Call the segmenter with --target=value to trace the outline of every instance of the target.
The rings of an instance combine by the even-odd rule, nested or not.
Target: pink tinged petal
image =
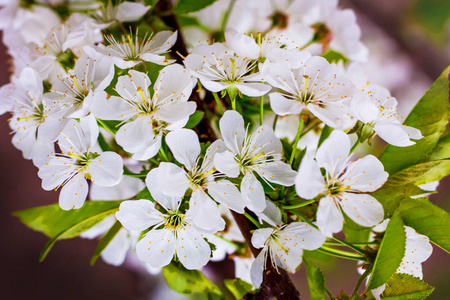
[[[183,169],[172,163],[162,162],[159,167],[158,176],[158,186],[163,194],[176,197],[183,197],[190,184],[187,174]]]
[[[59,201],[60,207],[64,210],[77,209],[81,207],[84,203],[86,199],[88,192],[88,184],[83,175],[84,174],[77,174],[62,187],[60,193],[59,197]]]
[[[257,213],[263,211],[266,206],[264,190],[262,185],[252,173],[247,173],[243,178],[241,184],[241,193],[243,197],[245,205],[252,211]]]
[[[290,186],[294,185],[297,174],[294,170],[292,170],[291,166],[283,162],[272,162],[270,163],[256,165],[259,167],[256,171],[260,176],[273,183],[280,184],[286,186]]]
[[[340,202],[342,209],[347,215],[350,218],[358,224],[365,227],[371,227],[376,225],[383,221],[384,215],[384,211],[382,205],[373,197],[367,194],[363,194],[343,193],[341,197],[341,202]]]
[[[88,167],[88,171],[91,176],[92,182],[98,185],[103,186],[111,186],[115,185],[119,183],[123,173],[123,163],[122,159],[120,155],[114,152],[105,152],[100,154],[101,155],[89,162]]]
[[[325,140],[317,151],[316,155],[316,159],[320,168],[325,168],[329,174],[333,177],[338,176],[343,169],[347,160],[351,148],[350,145],[350,140],[348,136],[342,131],[338,130],[334,130],[326,140]]]
[[[318,207],[316,219],[317,221],[316,223],[320,230],[324,235],[328,237],[332,237],[333,233],[341,232],[343,225],[344,219],[340,210],[334,199],[329,196],[325,196],[327,197],[321,199]]]
[[[263,228],[261,229],[256,229],[253,234],[251,240],[253,246],[258,249],[264,247],[271,234],[275,231],[274,230],[273,228]]]
[[[266,259],[265,252],[268,252],[267,248],[264,248],[258,255],[254,261],[253,262],[250,268],[250,275],[252,283],[255,288],[259,288],[263,280],[263,275],[265,260]]]
[[[146,143],[154,138],[154,135],[152,125],[152,119],[148,116],[142,116],[137,118],[133,121],[124,125],[120,128],[116,134],[116,140],[118,144],[124,148],[128,152],[134,153],[140,150]]]
[[[120,3],[117,9],[116,19],[120,22],[127,22],[136,21],[143,17],[150,8],[150,6],[144,6],[144,5],[140,3],[128,2],[124,2]]]
[[[238,153],[242,147],[242,145],[246,135],[244,125],[244,120],[242,116],[237,112],[233,110],[229,110],[224,113],[223,117],[219,121],[220,130],[223,139],[227,147],[234,153]]]
[[[388,178],[389,174],[384,171],[384,167],[380,161],[376,157],[372,155],[368,155],[363,158],[349,164],[346,169],[344,174],[341,176],[343,185],[348,186],[353,190],[364,192],[372,192],[378,189],[385,183]]]
[[[269,92],[271,88],[271,86],[265,84],[259,83],[251,83],[245,82],[243,83],[238,83],[234,84],[237,89],[243,94],[247,96],[254,97],[258,97],[263,95]],[[245,80],[245,78],[242,79]]]
[[[175,253],[175,248],[176,238],[170,230],[164,229],[158,230],[152,230],[147,233],[136,245],[136,252],[137,256],[141,261],[146,262],[153,268],[160,268],[167,265],[171,262],[173,257]]]
[[[120,204],[119,211],[116,212],[115,216],[126,229],[131,230],[142,231],[163,221],[164,221],[164,215],[162,213],[155,209],[154,204],[149,200],[141,199],[143,200],[132,200],[124,201]]]
[[[374,102],[369,96],[366,92],[360,92],[355,94],[351,101],[350,107],[352,111],[353,116],[364,123],[370,123],[378,117],[379,113],[379,109]]]
[[[279,92],[275,92],[269,94],[271,108],[277,115],[284,116],[292,114],[298,114],[306,107],[300,101],[292,100],[288,99],[280,93]]]
[[[187,214],[185,215],[189,215],[192,219],[195,226],[201,229],[207,233],[214,233],[223,230],[225,227],[225,221],[221,218],[219,207],[202,189],[198,189],[193,191],[189,204],[190,207]]]
[[[240,172],[239,164],[236,161],[235,156],[229,149],[228,151],[217,153],[214,156],[214,164],[216,169],[222,173],[228,176],[228,177],[235,178],[239,176]]]
[[[153,198],[161,205],[167,210],[177,210],[179,202],[181,201],[181,197],[175,197],[166,195],[162,193],[158,185],[158,178],[159,168],[153,168],[148,174],[146,178],[145,182]]]
[[[232,28],[228,28],[225,33],[226,45],[233,49],[238,56],[246,57],[250,59],[258,59],[260,52],[260,47],[256,43],[253,37],[247,35],[243,33],[238,32]]]
[[[160,134],[159,134],[154,137],[154,138],[150,140],[145,144],[137,151],[133,154],[132,159],[140,161],[145,161],[153,157],[157,154],[161,147],[161,142],[162,138]]]
[[[374,130],[379,137],[388,143],[395,146],[402,147],[410,146],[416,143],[411,141],[408,132],[403,128],[406,126],[399,124],[392,123],[390,124],[377,124],[374,126]]]
[[[301,197],[307,199],[311,199],[313,198],[325,190],[325,182],[323,176],[317,163],[313,158],[309,156],[305,156],[302,161],[295,182],[295,186],[297,194]]]
[[[222,180],[218,181],[212,182],[208,184],[207,189],[208,192],[215,201],[220,203],[220,204],[224,205],[228,208],[239,213],[243,214],[244,212],[245,205],[241,194],[237,188],[234,184],[227,180]]]
[[[194,269],[199,269],[208,263],[211,253],[211,249],[208,243],[204,240],[203,235],[196,231],[192,226],[188,224],[185,228],[177,231],[178,235],[176,242],[176,249],[175,249],[177,256],[184,267],[191,270]]]
[[[130,248],[131,244],[126,230],[122,228],[111,241],[106,248],[102,251],[101,256],[103,260],[107,263],[111,265],[118,266],[122,265],[125,260],[127,252]]]
[[[107,97],[107,93],[103,91],[95,93],[95,98],[91,107],[91,112],[94,116],[103,120],[127,120],[134,116],[136,112],[134,108],[126,102],[119,97],[113,96]]]
[[[185,166],[188,170],[192,170],[196,166],[196,162],[198,157],[200,153],[200,145],[199,140],[197,134],[193,130],[187,129],[178,129],[167,134],[166,138],[166,142],[174,156],[176,160]]]
[[[296,240],[295,241],[301,249],[312,250],[316,249],[320,247],[325,243],[326,237],[321,232],[310,225],[306,223],[300,222],[291,223],[280,232],[285,235],[289,238],[292,238],[292,241]]]

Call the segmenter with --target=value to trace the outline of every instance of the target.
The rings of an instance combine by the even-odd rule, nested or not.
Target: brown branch
[[[278,271],[273,268],[272,264],[268,261],[267,268],[264,272],[263,277],[263,282],[259,291],[255,294],[248,294],[245,299],[284,299],[288,300],[295,299],[300,299],[300,295],[291,281],[287,272],[283,270]],[[212,111],[216,108],[213,96],[210,92],[207,92],[203,100],[200,97],[198,91],[194,91],[191,97],[197,104],[197,109],[205,112],[203,119],[197,127],[197,131],[201,141],[213,141],[217,138],[210,125],[206,112],[207,110]],[[179,30],[179,26],[176,17],[172,12],[172,4],[170,0],[163,0],[158,2],[155,11],[166,24],[174,30]],[[252,236],[251,231],[256,229],[254,226],[244,215],[232,212],[235,219],[247,243],[255,258],[261,250],[253,247],[251,241]],[[180,32],[178,32],[178,37],[176,42],[172,48],[172,54],[179,64],[183,64],[183,60],[178,54],[185,56],[188,55],[187,48],[183,38]]]

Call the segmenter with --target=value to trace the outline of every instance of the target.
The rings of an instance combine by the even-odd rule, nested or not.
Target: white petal
[[[342,176],[342,183],[351,187],[351,189],[363,192],[372,192],[378,189],[385,183],[388,178],[389,174],[384,171],[384,167],[380,161],[376,157],[372,155],[368,155],[363,158],[349,164],[346,169],[344,174]]]
[[[91,111],[94,116],[103,120],[126,120],[132,117],[136,113],[135,109],[120,97],[112,96],[108,98],[106,92],[102,91],[96,93],[95,98],[91,107]]]
[[[208,192],[214,200],[224,205],[228,208],[237,212],[243,214],[245,205],[240,192],[234,184],[227,180],[221,180],[213,182],[208,184],[207,189]]]
[[[292,170],[291,166],[283,162],[271,162],[269,163],[256,165],[259,167],[256,171],[260,176],[271,182],[279,184],[286,186],[291,186],[295,183],[295,179],[297,174],[294,170]]]
[[[219,120],[220,131],[222,135],[224,141],[227,147],[234,153],[238,153],[242,147],[242,144],[245,138],[245,134],[244,122],[243,118],[239,113],[235,111],[229,110],[224,113],[223,117]]]
[[[378,108],[373,101],[366,92],[360,92],[355,94],[351,101],[351,105],[350,105],[352,112],[353,116],[354,116],[358,119],[364,123],[370,123],[376,119],[379,113],[379,109]]]
[[[136,248],[136,253],[138,257],[142,261],[147,262],[151,267],[156,268],[160,268],[170,263],[175,253],[175,246],[176,238],[170,230],[164,229],[159,230],[151,230],[137,243]]]
[[[255,130],[251,136],[250,143],[253,147],[250,150],[251,154],[256,155],[263,154],[266,156],[277,155],[282,153],[282,145],[280,141],[276,136],[272,128],[266,125],[261,125]]]
[[[259,218],[265,221],[271,225],[275,227],[275,226],[284,224],[283,223],[281,217],[281,212],[280,210],[273,202],[266,200],[266,208],[259,214],[257,214]]]
[[[255,288],[259,288],[263,280],[263,274],[265,261],[264,261],[266,257],[264,254],[267,250],[267,248],[264,248],[258,255],[252,264],[250,270],[250,275],[252,283]]]
[[[143,17],[150,8],[150,6],[144,6],[144,5],[140,3],[128,2],[123,2],[118,5],[117,11],[116,18],[119,22],[127,22],[136,21]]]
[[[62,187],[60,193],[59,197],[59,201],[60,207],[64,210],[77,209],[81,207],[84,203],[86,199],[88,192],[88,184],[83,175],[84,174],[77,174]]]
[[[316,223],[322,233],[328,237],[332,237],[333,233],[341,232],[343,225],[344,219],[340,210],[334,199],[330,196],[326,196],[320,200],[318,208],[316,217],[317,221]]]
[[[110,242],[106,248],[102,251],[101,256],[103,260],[107,263],[111,265],[118,266],[122,265],[125,260],[127,252],[130,248],[130,242],[127,231],[122,228]]]
[[[142,231],[146,229],[159,223],[164,220],[164,216],[162,213],[155,209],[154,204],[149,200],[141,199],[143,200],[132,200],[124,201],[120,204],[119,211],[117,211],[115,215],[116,217],[126,229],[131,230]]]
[[[270,102],[271,109],[278,115],[283,116],[291,114],[298,114],[306,107],[300,102],[295,100],[291,100],[284,97],[281,93],[275,92],[269,94]]]
[[[186,191],[190,184],[190,182],[185,171],[176,165],[172,163],[162,162],[159,167],[158,176],[158,186],[161,192],[167,195],[177,197],[183,197]]]
[[[181,199],[180,197],[175,197],[166,195],[162,193],[158,185],[158,178],[159,168],[153,168],[148,174],[145,181],[148,188],[153,198],[161,205],[167,210],[177,210],[179,203]]]
[[[275,231],[274,230],[273,228],[264,228],[260,229],[256,229],[253,234],[251,239],[252,245],[256,248],[260,248],[264,247],[271,234]]]
[[[308,155],[303,158],[295,182],[295,186],[297,194],[301,197],[307,199],[311,199],[313,198],[325,190],[325,182],[323,176],[317,163],[313,158]]]
[[[235,178],[239,176],[240,172],[239,164],[237,163],[235,159],[235,155],[229,150],[228,151],[217,153],[214,156],[214,164],[217,170],[218,170],[222,173],[227,175],[228,177]]]
[[[393,123],[390,124],[377,124],[374,126],[374,130],[378,136],[388,143],[395,146],[402,147],[410,146],[416,143],[411,141],[408,133],[404,128],[406,127],[404,125]]]
[[[124,148],[128,152],[134,153],[140,150],[146,143],[154,138],[152,123],[152,119],[148,116],[141,116],[131,122],[124,125],[120,128],[116,134],[116,140],[118,144]]]
[[[95,184],[91,184],[89,194],[91,200],[120,200],[129,199],[135,196],[138,192],[142,190],[145,186],[141,179],[127,176],[122,176],[119,183],[113,186],[107,187],[100,186]]]
[[[251,83],[245,82],[243,83],[238,83],[234,84],[237,89],[244,95],[251,97],[258,97],[263,95],[269,92],[271,88],[271,86],[261,83]]]
[[[285,234],[288,238],[292,238],[293,241],[297,235],[297,238],[294,243],[298,243],[298,247],[308,250],[313,250],[318,248],[322,246],[326,239],[326,237],[318,230],[314,228],[310,225],[306,223],[300,222],[293,222],[286,227],[282,230],[282,234]]]
[[[128,74],[124,76],[120,76],[117,83],[116,88],[117,93],[123,98],[136,102],[140,102],[143,100],[139,91],[141,91],[145,97],[144,97],[147,101],[148,92],[148,88],[151,83],[149,77],[144,73],[133,70],[130,70]]]
[[[190,207],[188,211],[190,216],[193,220],[196,227],[200,228],[207,233],[215,233],[224,229],[225,227],[225,221],[221,218],[219,207],[202,189],[198,189],[193,191],[189,204]]]
[[[173,154],[176,160],[185,166],[188,170],[192,170],[196,165],[196,161],[200,153],[200,145],[199,140],[197,134],[193,130],[187,129],[178,129],[167,134],[166,138],[166,142]]]
[[[189,269],[199,269],[208,263],[211,254],[211,250],[209,245],[204,239],[201,234],[194,229],[189,225],[187,227],[178,231],[178,236],[176,244],[176,252],[179,259],[183,266]]]
[[[153,157],[157,154],[161,147],[161,144],[162,138],[161,134],[157,134],[154,138],[149,140],[136,152],[133,154],[132,159],[139,161],[144,161],[149,159]]]
[[[343,169],[349,155],[350,149],[350,140],[348,136],[342,131],[338,130],[334,130],[326,140],[322,144],[317,151],[316,155],[316,159],[320,168],[325,168],[332,177],[338,176]]]
[[[363,194],[343,193],[341,203],[342,210],[347,214],[347,216],[360,225],[367,227],[371,227],[376,225],[383,221],[384,215],[384,211],[382,205],[373,197],[367,194]]]
[[[254,212],[262,212],[265,208],[266,204],[264,190],[262,185],[252,173],[247,173],[243,178],[241,184],[241,193],[245,202],[247,207]]]
[[[235,51],[237,55],[251,59],[258,59],[260,52],[260,48],[252,36],[244,35],[246,34],[238,32],[232,28],[228,28],[225,33],[225,38],[227,46],[228,46]]]
[[[118,184],[122,176],[123,172],[123,163],[122,159],[120,155],[114,152],[106,152],[99,154],[101,155],[89,162],[88,169],[92,182],[101,186],[112,186]]]
[[[160,120],[164,121],[168,123],[174,123],[188,117],[194,113],[197,107],[195,102],[191,101],[188,102],[176,103],[162,107],[155,112],[154,116],[156,120]]]

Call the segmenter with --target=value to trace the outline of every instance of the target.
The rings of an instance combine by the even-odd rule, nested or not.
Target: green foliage
[[[428,236],[432,242],[448,252],[450,252],[450,214],[447,212],[431,203],[427,198],[419,198],[415,199],[407,198],[400,203],[399,210],[405,224],[415,229],[419,233]]]
[[[120,230],[122,228],[122,224],[118,221],[116,221],[113,225],[108,231],[102,238],[99,243],[90,262],[91,265],[94,265],[96,261],[101,254],[106,248],[109,244],[114,238]]]
[[[381,295],[381,299],[402,300],[420,300],[426,298],[434,289],[434,288],[418,278],[407,274],[398,273],[400,274],[394,274],[386,284],[385,290]]]
[[[320,300],[325,299],[325,293],[324,278],[323,274],[320,269],[315,266],[311,264],[307,264],[307,278],[310,292],[311,300]]]
[[[340,61],[343,61],[344,64],[348,62],[348,58],[346,56],[339,52],[329,49],[329,50],[325,52],[322,56],[323,57],[330,63],[336,63]]]
[[[249,283],[239,278],[234,278],[236,279],[228,279],[224,280],[225,285],[231,292],[236,299],[243,299],[246,294],[252,291],[253,286]]]
[[[180,264],[175,262],[173,262],[168,265],[164,267],[162,271],[168,285],[172,289],[180,293],[189,294],[200,293],[208,295],[208,299],[222,299],[222,293],[219,288],[215,285],[208,279],[200,271],[196,270],[189,270],[185,268]]]
[[[416,144],[408,147],[399,147],[388,145],[383,153],[380,157],[380,159],[384,166],[386,171],[392,174],[416,164],[426,157],[436,145],[440,137],[444,131],[449,119],[449,78],[450,67],[449,65],[420,100],[405,120],[404,124],[419,129],[424,137],[416,142]]]
[[[149,191],[147,187],[146,187],[140,191],[134,198],[135,200],[144,199],[149,200],[153,202],[154,202],[154,200]]]
[[[212,4],[218,0],[178,0],[175,6],[174,7],[173,12],[178,15],[180,15],[198,11]]]
[[[346,222],[343,227],[343,232],[345,235],[345,240],[350,243],[360,243],[367,242],[368,240],[371,229],[367,228],[360,229],[360,230],[352,228],[346,225],[348,224]]]
[[[325,125],[320,136],[318,143],[318,147],[327,139],[333,130],[333,128],[332,128],[327,125]]]
[[[145,5],[148,6],[154,7],[159,1],[160,0],[144,0]]]
[[[403,223],[399,213],[397,211],[389,222],[373,266],[373,271],[366,289],[374,289],[379,287],[388,281],[389,279],[395,272],[399,266],[403,258],[405,251],[406,235]]]
[[[190,115],[189,119],[186,125],[185,124],[185,128],[191,129],[198,125],[201,121],[205,113],[202,111],[196,111],[191,115]]]
[[[446,39],[446,25],[450,18],[450,1],[446,0],[419,0],[411,2],[413,3],[410,12],[411,16],[422,28],[426,30],[429,35],[433,38],[436,43],[443,45],[449,39]]]
[[[385,183],[384,187],[387,187],[403,185],[410,183],[414,181],[419,177],[420,177],[429,171],[439,166],[444,160],[439,160],[437,161],[431,161],[417,164],[400,171],[389,177],[387,182]]]

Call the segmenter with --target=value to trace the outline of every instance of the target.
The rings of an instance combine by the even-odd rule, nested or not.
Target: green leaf
[[[103,251],[115,237],[122,227],[122,224],[118,221],[117,220],[114,224],[108,231],[101,239],[98,245],[90,262],[91,265],[94,265],[96,261]]]
[[[383,153],[380,157],[380,159],[388,173],[393,174],[401,170],[411,166],[417,163],[427,156],[436,145],[440,137],[444,131],[449,118],[449,78],[450,66],[448,66],[416,105],[406,119],[404,124],[419,129],[424,137],[416,142],[416,144],[408,147],[399,147],[388,145]]]
[[[415,199],[407,198],[400,203],[399,210],[405,224],[415,229],[419,233],[428,236],[432,242],[448,252],[450,252],[450,214],[442,209],[433,204],[426,198],[419,198]]]
[[[173,10],[174,13],[178,15],[185,14],[198,11],[212,4],[218,0],[178,0]]]
[[[323,274],[320,269],[315,266],[311,264],[307,264],[307,278],[310,291],[311,299],[312,300],[320,300],[325,299],[325,294],[324,278]]]
[[[395,212],[388,224],[373,266],[372,274],[367,288],[368,290],[377,288],[386,283],[399,266],[403,258],[405,251],[406,234],[402,220],[399,213]]]
[[[231,292],[236,299],[243,299],[246,294],[252,291],[253,287],[251,284],[239,278],[234,278],[236,279],[228,279],[224,280],[225,285]]]
[[[407,274],[398,273],[400,274],[394,274],[386,284],[385,290],[381,295],[381,299],[400,300],[420,300],[425,298],[435,289],[420,279]]]
[[[439,160],[437,161],[431,161],[417,164],[400,171],[389,177],[388,181],[384,185],[383,187],[387,187],[403,185],[410,183],[414,181],[432,169],[440,165],[445,160]]]
[[[19,218],[25,225],[34,230],[42,233],[51,238],[58,236],[61,233],[81,222],[91,217],[101,216],[102,218],[97,223],[107,216],[103,216],[104,212],[108,215],[113,214],[120,204],[120,201],[87,201],[80,209],[65,211],[60,208],[59,204],[55,204],[27,209],[14,212],[13,215]],[[80,232],[68,232],[60,238],[72,238],[79,235]],[[85,227],[83,231],[89,229]]]
[[[325,125],[323,129],[318,142],[318,147],[317,145],[318,149],[322,143],[327,139],[333,130],[333,128],[332,128],[327,125]]]
[[[185,124],[185,128],[189,128],[189,129],[193,128],[199,124],[202,119],[204,115],[204,112],[202,111],[195,111],[189,118],[189,119],[186,125]]]
[[[341,53],[330,49],[329,50],[325,52],[322,56],[323,57],[330,63],[336,63],[342,60],[344,63],[344,64],[348,62],[348,58]]]
[[[154,7],[159,1],[160,0],[144,0],[145,5],[148,6]]]
[[[180,293],[187,294],[200,293],[208,295],[208,298],[221,298],[222,294],[219,288],[203,275],[203,273],[197,270],[189,270],[183,267],[180,263],[173,262],[168,265],[164,267],[162,271],[168,285],[172,289]]]
[[[135,197],[134,199],[136,200],[143,199],[149,200],[153,202],[155,201],[151,195],[147,187],[143,187],[145,188],[139,192]]]
[[[349,243],[360,243],[367,242],[369,239],[369,235],[371,231],[371,229],[369,228],[365,228],[360,230],[352,228],[348,226],[347,227],[347,223],[345,223],[342,230],[345,235],[345,241]]]

